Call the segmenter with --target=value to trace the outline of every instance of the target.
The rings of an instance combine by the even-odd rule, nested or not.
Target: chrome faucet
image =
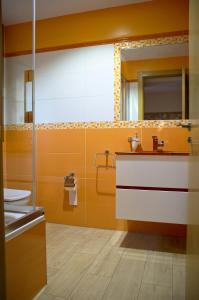
[[[152,136],[153,142],[153,151],[155,152],[159,152],[163,150],[161,149],[158,148],[160,147],[164,147],[164,143],[165,144],[163,140],[159,142],[158,139],[158,137],[156,136]]]

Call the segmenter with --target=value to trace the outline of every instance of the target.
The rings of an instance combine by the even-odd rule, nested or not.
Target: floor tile
[[[48,276],[48,284],[36,300],[96,300],[100,299],[117,300],[185,300],[185,268],[186,256],[183,254],[168,252],[170,240],[168,236],[165,243],[165,237],[130,233],[119,231],[99,229],[57,224],[47,224],[47,254]],[[177,245],[172,238],[173,248],[177,249]]]
[[[144,270],[145,262],[144,260],[136,260],[133,258],[129,256],[130,257],[122,257],[116,269],[108,287],[104,295],[103,299],[124,300],[132,299],[136,299],[137,298]]]
[[[185,300],[185,265],[173,265],[173,300]]]
[[[49,279],[50,281],[59,271],[59,269],[51,267],[47,264],[47,279],[49,283]]]
[[[112,236],[108,242],[109,247],[110,246],[113,246],[120,247],[127,233],[123,231],[114,231],[112,235]]]
[[[138,260],[142,260],[146,261],[149,255],[148,251],[144,250],[140,249],[142,250],[128,248],[126,249],[124,249],[123,256],[123,257],[127,257],[129,256],[133,258]]]
[[[55,269],[58,269],[62,267],[66,261],[68,261],[76,251],[77,244],[70,242],[72,243],[68,246],[59,245],[56,247],[48,247],[47,250],[47,263],[48,267]]]
[[[88,240],[84,242],[78,250],[79,253],[83,253],[98,254],[106,244],[108,242],[105,240],[100,240],[96,239],[98,240],[90,239],[92,240]]]
[[[110,277],[112,276],[114,272],[116,267],[120,260],[124,250],[118,248],[106,246],[103,249],[97,257],[89,269],[89,273],[97,275]]]
[[[108,285],[110,279],[106,277],[101,277],[96,275],[90,274],[86,274],[79,283],[77,287],[74,291],[70,297],[71,300],[94,300],[102,299],[104,292]]]
[[[173,261],[173,254],[171,253],[165,252],[153,251],[149,251],[148,254],[148,258],[147,256],[148,261],[153,262],[160,263],[164,263],[170,265],[172,265]]]
[[[185,266],[186,264],[186,255],[184,254],[173,254],[173,263],[174,265],[178,265]]]
[[[145,268],[143,279],[143,282],[146,283],[155,284],[163,286],[170,287],[172,286],[172,266],[170,263],[164,262],[155,261],[153,262],[147,261]]]
[[[172,300],[172,293],[170,288],[165,287],[157,285],[149,284],[143,284],[141,287],[139,295],[138,300]]]
[[[65,263],[62,268],[49,282],[45,290],[45,293],[56,296],[61,297],[65,297],[69,296],[81,278],[83,276],[94,259],[94,256],[90,254],[84,253],[78,254],[80,253],[76,253],[67,261]]]
[[[54,300],[54,296],[46,294],[42,292],[42,293],[37,295],[33,300]]]

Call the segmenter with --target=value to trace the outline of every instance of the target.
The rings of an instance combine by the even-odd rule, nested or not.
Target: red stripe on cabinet
[[[162,191],[166,191],[183,192],[188,192],[188,189],[186,188],[174,188],[158,187],[154,187],[138,186],[129,186],[117,185],[116,188],[119,189],[124,189],[141,190],[147,190]]]

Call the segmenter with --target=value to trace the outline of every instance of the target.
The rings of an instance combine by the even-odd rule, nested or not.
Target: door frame
[[[4,76],[3,67],[3,36],[2,17],[1,0],[0,1],[0,299],[5,300],[6,298],[6,292],[5,271],[5,237],[4,216],[4,210],[3,191],[3,137],[4,133],[3,122],[3,80]]]

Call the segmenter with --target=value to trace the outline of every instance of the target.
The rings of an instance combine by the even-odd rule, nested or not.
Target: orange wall
[[[105,129],[65,129],[37,130],[37,204],[45,207],[45,213],[47,221],[51,222],[84,226],[134,231],[140,231],[167,234],[185,234],[185,227],[177,225],[168,225],[156,223],[138,222],[119,220],[115,219],[115,170],[111,169],[100,169],[97,175],[93,162],[96,153],[108,149],[112,152],[119,151],[129,151],[128,136],[132,136],[137,132],[142,140],[142,145],[144,150],[152,150],[152,135],[156,135],[165,141],[165,150],[182,151],[188,151],[189,149],[187,141],[188,133],[186,129],[178,128],[163,128],[159,129],[153,128],[115,128],[111,129],[107,128]],[[18,157],[23,157],[26,162],[26,152],[24,152],[24,148],[19,145],[20,141],[29,136],[29,131],[10,131],[9,136],[15,144],[12,151],[15,155],[15,161],[12,159],[12,167],[7,167],[8,178],[23,178],[25,185],[26,177],[23,168],[18,162]],[[68,203],[68,193],[64,191],[63,184],[64,176],[73,171],[77,174],[78,184],[78,206],[73,208]],[[9,187],[18,187],[23,183],[16,181],[8,181]],[[9,155],[11,150],[8,146],[7,150]]]
[[[36,25],[36,43],[37,49],[50,49],[58,47],[66,47],[103,42],[112,42],[119,39],[134,38],[142,36],[167,33],[188,30],[189,0],[153,0],[148,2],[113,8],[59,17],[38,21]],[[31,23],[26,23],[15,25],[5,27],[5,51],[8,56],[17,52],[23,52],[30,51],[32,47],[31,38]]]
[[[51,222],[113,229],[155,232],[179,234],[185,233],[185,228],[181,226],[138,222],[129,222],[115,219],[115,170],[101,170],[97,176],[93,163],[95,153],[108,149],[113,152],[121,150],[129,150],[127,138],[137,132],[143,139],[143,147],[146,151],[151,149],[151,135],[157,135],[166,142],[165,149],[181,151],[188,151],[187,138],[187,131],[180,128],[148,129],[117,128],[107,129],[75,129],[53,130],[37,130],[37,204],[45,207],[47,220]],[[188,30],[188,0],[154,0],[144,3],[73,15],[38,21],[36,41],[38,50],[54,49],[106,42],[111,42],[122,39],[172,32]],[[25,188],[31,188],[31,133],[27,131],[14,131],[7,131],[6,138],[6,183],[8,187]],[[31,23],[5,27],[5,51],[7,55],[20,54],[31,50]],[[75,208],[68,206],[68,197],[63,188],[63,177],[71,171],[75,171],[78,177],[78,192],[79,204]]]
[[[4,184],[6,187],[31,190],[32,188],[32,131],[30,130],[19,131],[15,130],[5,130],[4,153]]]
[[[180,69],[189,67],[189,57],[187,56],[181,56],[179,57],[172,57],[156,59],[140,60],[130,61],[126,61],[122,63],[122,73],[125,78],[130,81],[132,80],[134,81],[138,80],[138,72],[149,71],[172,70]]]
[[[45,221],[40,222],[42,223],[37,224],[9,240],[5,242],[6,254],[6,280],[7,300],[14,300],[19,299],[24,300],[33,299],[41,290],[47,283],[46,264],[46,227]]]

